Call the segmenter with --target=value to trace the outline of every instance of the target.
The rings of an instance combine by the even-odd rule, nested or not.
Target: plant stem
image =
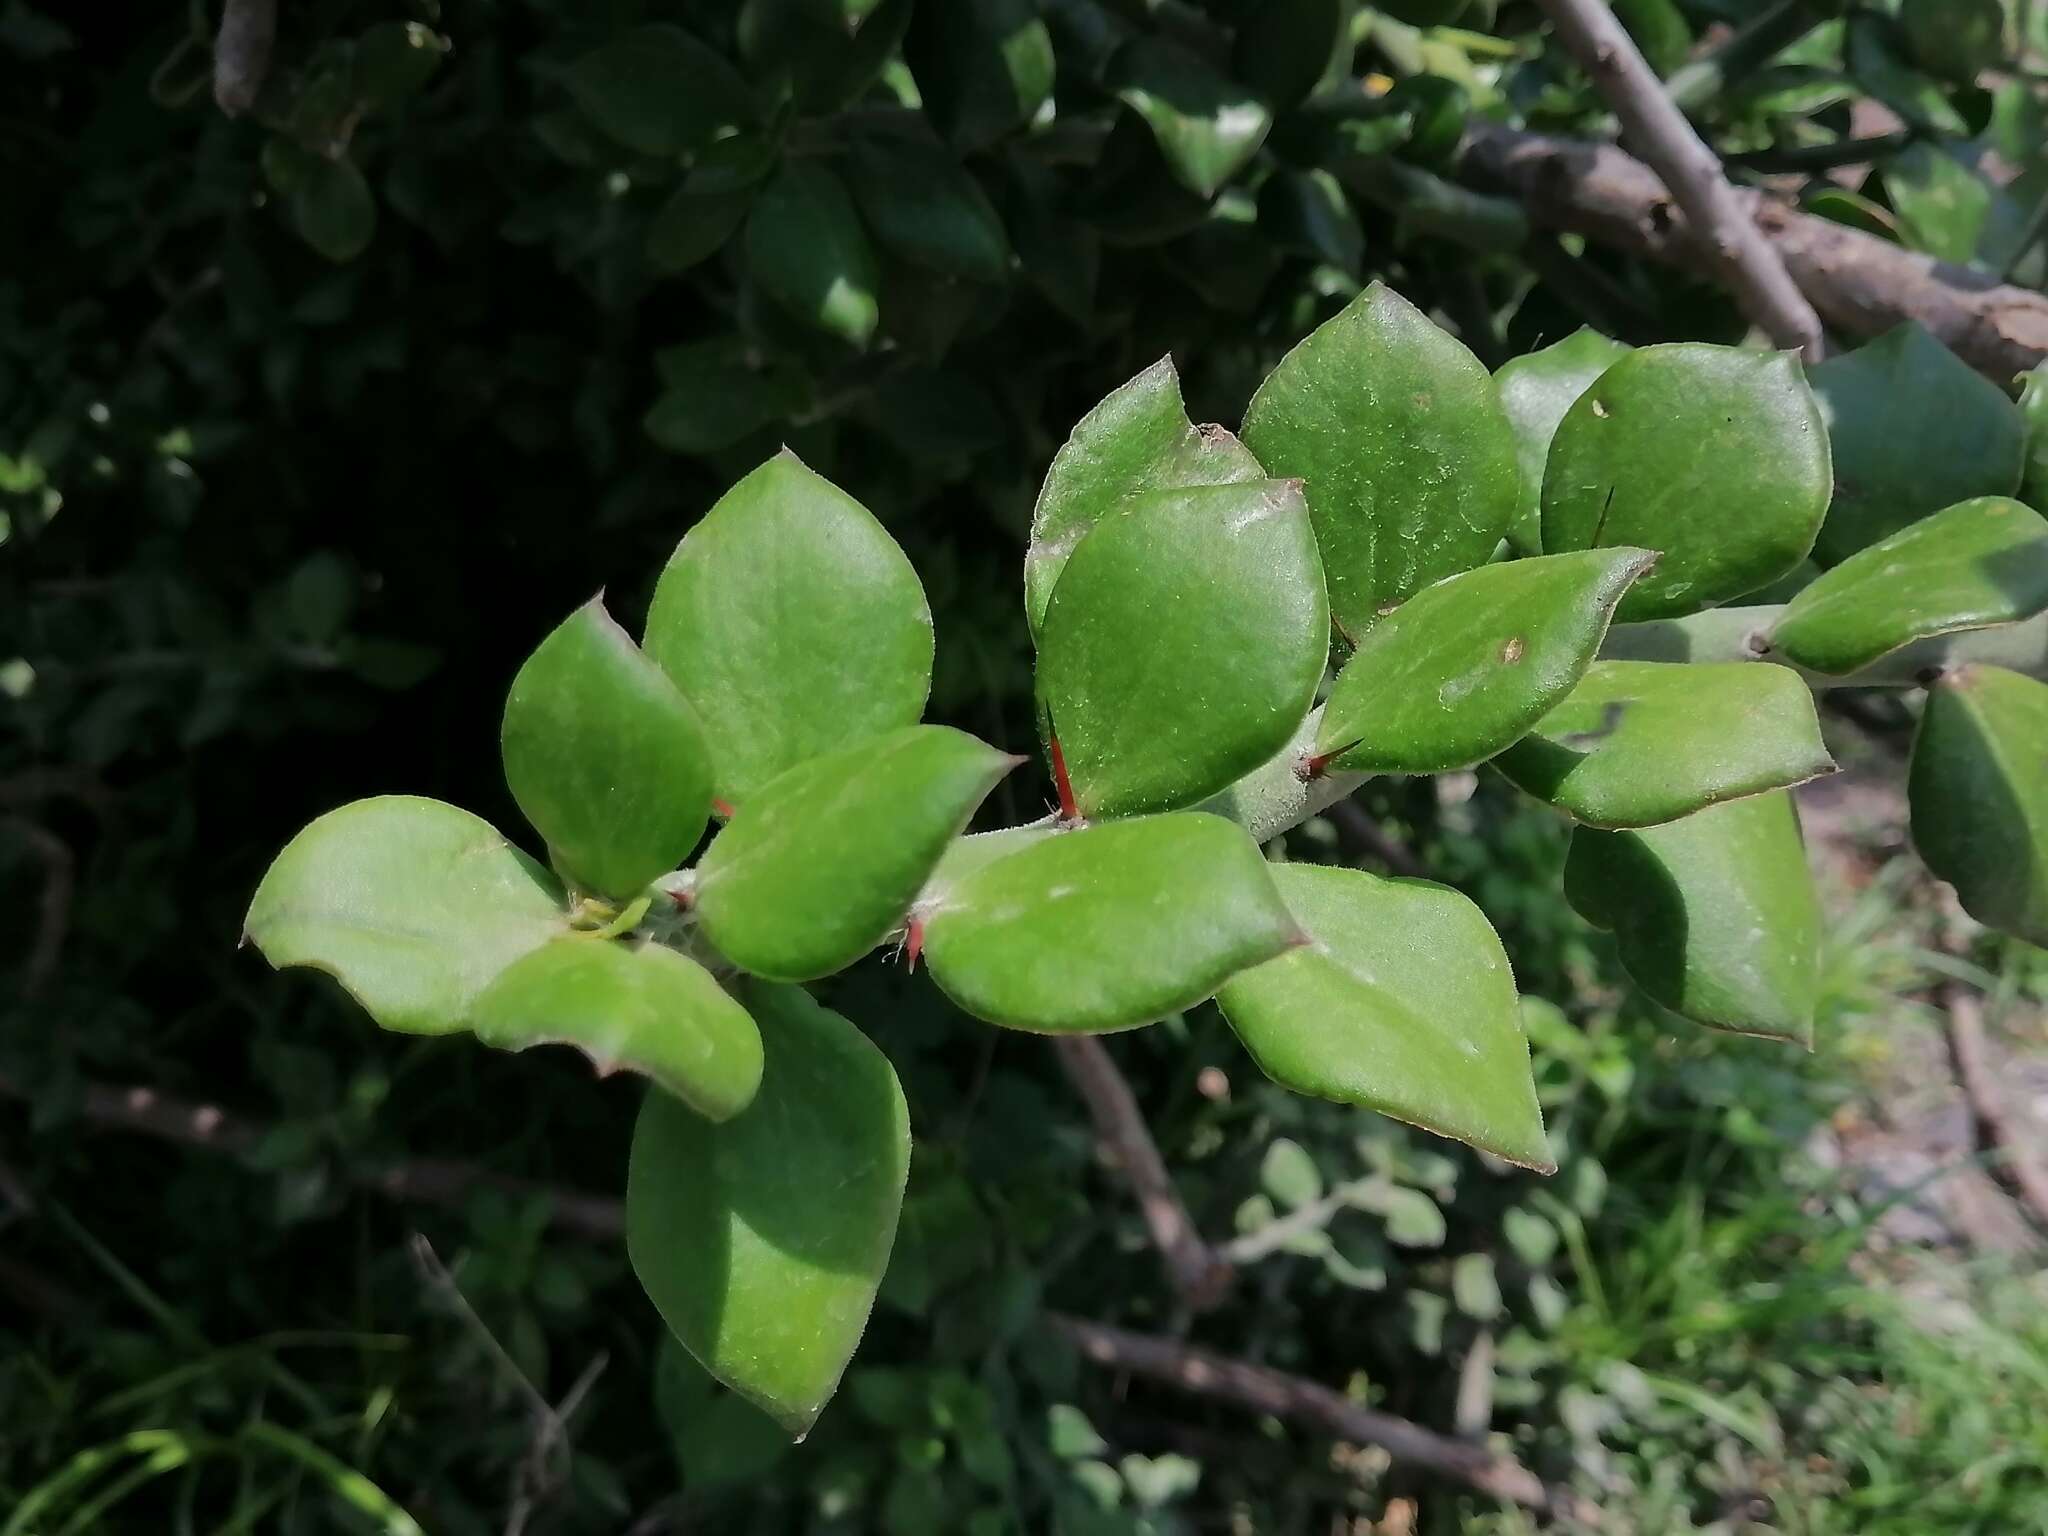
[[[1799,350],[1811,363],[1824,353],[1820,321],[1775,250],[1762,235],[1723,176],[1719,160],[1692,128],[1613,14],[1598,0],[1537,0],[1540,7],[1614,109],[1627,138],[1664,183],[1703,243],[1720,277],[1750,317],[1778,346]]]

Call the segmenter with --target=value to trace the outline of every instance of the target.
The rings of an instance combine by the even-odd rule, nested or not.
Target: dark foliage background
[[[1433,311],[1491,365],[1590,321],[1628,339],[1741,336],[1733,308],[1700,286],[1525,229],[1516,211],[1438,179],[1467,111],[1588,129],[1601,110],[1518,5],[1170,4],[748,0],[747,5],[343,0],[287,6],[264,96],[240,121],[210,103],[205,8],[54,7],[0,3],[0,907],[9,972],[0,994],[0,1269],[0,1516],[56,1485],[42,1531],[324,1530],[1291,1531],[1518,1528],[1478,1500],[1242,1416],[1083,1371],[1037,1331],[1041,1305],[1169,1327],[1173,1304],[1045,1051],[970,1024],[879,960],[835,998],[891,1055],[920,1131],[902,1249],[847,1392],[804,1447],[785,1449],[671,1351],[615,1248],[547,1229],[542,1204],[493,1191],[448,1210],[391,1204],[357,1182],[393,1159],[450,1155],[581,1190],[615,1192],[638,1089],[565,1060],[379,1035],[333,989],[236,951],[243,907],[269,857],[312,814],[386,790],[433,794],[515,826],[494,747],[505,682],[541,633],[600,586],[635,617],[667,552],[725,484],[783,441],[867,503],[908,548],[932,595],[940,657],[931,715],[1012,746],[1033,738],[1017,569],[1037,477],[1072,421],[1114,384],[1171,350],[1196,418],[1232,422],[1271,360],[1374,276]],[[1294,1099],[1262,1083],[1209,1009],[1117,1044],[1198,1219],[1219,1238],[1350,1182],[1354,1203],[1256,1265],[1204,1338],[1439,1426],[1505,1433],[1550,1476],[1581,1479],[1640,1529],[2017,1530],[2042,1520],[2048,1449],[2023,1405],[2048,1377],[2040,1323],[1986,1301],[1996,1365],[1940,1350],[1911,1382],[1849,1263],[1869,1214],[1794,1153],[1850,1092],[1840,1052],[1919,944],[1920,893],[1879,887],[1834,972],[1821,1057],[1711,1039],[1628,1001],[1609,956],[1555,898],[1563,830],[1491,783],[1372,787],[1370,824],[1488,909],[1532,997],[1531,1029],[1563,1171],[1545,1185],[1378,1119]],[[747,143],[840,174],[858,149],[918,144],[963,167],[1005,232],[994,269],[970,198],[917,207],[934,249],[879,237],[915,177],[864,201],[851,237],[875,250],[879,327],[865,345],[806,323],[739,233],[681,270],[662,270],[757,206],[689,201],[709,146],[635,150],[578,104],[588,59],[647,22],[677,23],[745,73],[765,108]],[[2003,262],[1903,189],[1967,174],[2022,257],[2032,78],[1939,84],[1906,28],[1875,12],[1914,142],[1853,192],[1906,235]],[[1878,89],[1818,5],[1779,57],[1776,96],[1750,76],[1706,110],[1734,150],[1839,138]],[[88,1082],[144,1083],[260,1116],[265,1134],[233,1157],[96,1132],[80,1114]],[[1232,78],[1278,62],[1279,126],[1213,199],[1187,185]],[[1618,5],[1667,73],[1772,6]],[[2007,1455],[1965,1525],[1881,1498],[1832,1525],[1829,1500],[1875,1486],[1934,1487],[1989,1446]],[[1185,52],[1160,129],[1118,94],[1158,38]],[[847,22],[906,29],[901,62],[844,78]],[[1978,1404],[1960,1449],[1888,1418],[1895,1389],[1935,1418]],[[1294,835],[1296,857],[1385,858],[1318,820]],[[1047,787],[1019,775],[998,815],[1036,815]],[[795,244],[817,254],[850,237],[815,213]],[[2016,950],[1989,958],[2038,996],[2041,970]]]

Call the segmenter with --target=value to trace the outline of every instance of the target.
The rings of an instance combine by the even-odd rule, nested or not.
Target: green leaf
[[[863,1332],[891,1249],[908,1173],[910,1138],[906,1104],[890,1063],[853,1025],[794,987],[749,987],[745,999],[760,1026],[766,1066],[756,1099],[735,1119],[713,1125],[658,1089],[647,1094],[634,1135],[627,1186],[627,1246],[633,1270],[672,1332],[705,1369],[801,1439],[830,1399]]]
[[[1122,49],[1111,67],[1113,86],[1122,100],[1145,121],[1176,180],[1204,198],[1211,197],[1251,161],[1272,127],[1271,110],[1254,92],[1218,73],[1199,55],[1165,38],[1145,34]]]
[[[1467,767],[1496,755],[1522,736],[1570,692],[1593,660],[1622,594],[1657,558],[1647,551],[1620,548],[1542,556],[1487,566],[1446,579],[1418,593],[1365,634],[1327,699],[1314,750],[1342,770],[1431,774]]]
[[[1834,675],[1850,674],[1917,639],[2022,620],[2048,607],[2048,519],[2014,499],[1989,495],[1961,503],[1920,520],[1862,550],[1799,591],[1768,635],[1774,649],[1802,668]]]
[[[1883,172],[1884,190],[1906,244],[1946,261],[1966,264],[1981,253],[1997,210],[1998,192],[1991,182],[1947,148],[1918,142],[1886,161]]]
[[[1035,118],[1051,99],[1055,73],[1053,43],[1031,0],[948,0],[941,4],[920,4],[914,9],[904,51],[928,116],[946,137],[965,150],[981,149]]]
[[[1815,555],[1824,565],[1836,563],[1930,513],[1973,497],[2012,495],[2019,485],[2026,443],[2023,419],[2003,393],[1915,322],[1908,321],[1854,351],[1833,357],[1812,369],[1811,382],[1827,426],[1835,481],[1833,502],[1815,545]]]
[[[1820,737],[1812,696],[1792,669],[1761,663],[1684,664],[1616,661],[1595,663],[1571,695],[1494,763],[1517,786],[1591,827],[1632,828],[1672,821],[1714,804],[1797,784],[1836,769]]]
[[[2048,945],[2048,748],[2048,684],[1996,667],[1972,666],[1949,671],[1930,689],[1914,747],[1908,783],[1913,844],[1931,871],[1954,886],[1964,910],[1984,925],[2040,945]]]
[[[1512,518],[1518,486],[1514,438],[1486,371],[1466,349],[1400,296],[1377,282],[1287,354],[1259,388],[1245,416],[1244,441],[1271,475],[1303,479],[1325,569],[1333,618],[1349,638],[1361,637],[1386,608],[1446,575],[1479,565],[1490,557]]]
[[[657,877],[674,869],[694,848],[705,826],[711,790],[711,761],[698,721],[682,694],[605,611],[600,597],[578,609],[546,638],[516,674],[508,696],[501,733],[506,780],[523,814],[545,839],[559,868],[574,881],[612,898],[632,898]]]
[[[2001,62],[2005,51],[2005,9],[1999,0],[1902,0],[1898,13],[1899,26],[1914,61],[1931,73],[1966,85],[1974,83],[1979,74]]]
[[[1294,1092],[1367,1108],[1545,1172],[1552,1170],[1509,963],[1496,935],[1476,906],[1450,888],[1414,880],[1388,880],[1352,869],[1297,864],[1276,866],[1272,876],[1313,943],[1229,980],[1217,997],[1231,1026],[1267,1076]]]
[[[900,256],[927,268],[973,281],[996,284],[1007,277],[1010,252],[1001,219],[976,180],[944,149],[914,140],[895,138],[857,143],[851,161],[852,188],[863,216],[879,241]]]
[[[1809,1043],[1819,984],[1820,912],[1791,794],[1777,791],[1718,805],[1675,821],[1634,831],[1574,830],[1565,872],[1564,891],[1573,907],[1592,924],[1614,931],[1624,968],[1651,998],[1675,1012],[1712,1027]]]
[[[789,1441],[776,1423],[748,1401],[719,1387],[671,1334],[663,1338],[654,1363],[654,1395],[657,1411],[672,1443],[685,1486],[696,1491],[721,1485],[748,1484],[765,1475],[790,1452]]]
[[[1277,245],[1354,275],[1361,269],[1366,241],[1360,224],[1336,178],[1323,169],[1302,171],[1283,170],[1269,177],[1260,188],[1257,207],[1260,232]]]
[[[795,317],[854,346],[866,347],[878,324],[880,276],[875,257],[844,186],[832,172],[814,160],[790,162],[761,193],[746,221],[744,247],[748,271],[771,299]]]
[[[705,933],[726,956],[753,974],[790,982],[831,975],[868,952],[899,926],[925,883],[993,785],[1019,761],[951,727],[914,726],[798,763],[750,796],[710,846],[698,868],[693,900]]]
[[[1341,45],[1348,41],[1348,17],[1344,0],[1263,0],[1236,26],[1232,57],[1233,72],[1255,90],[1276,110],[1290,108],[1305,99],[1329,69]]]
[[[806,386],[794,370],[751,355],[754,348],[729,337],[664,350],[657,359],[667,386],[643,419],[643,428],[656,443],[670,451],[702,456],[731,446],[777,422],[785,420],[802,405]]]
[[[1260,1174],[1261,1186],[1277,1205],[1288,1210],[1298,1209],[1320,1199],[1323,1193],[1323,1182],[1312,1155],[1297,1142],[1282,1136],[1269,1145],[1262,1161]]]
[[[385,110],[414,96],[432,78],[450,47],[450,41],[418,22],[389,22],[371,26],[356,39],[352,52],[352,72],[356,92],[368,105]]]
[[[918,577],[899,547],[867,510],[784,450],[738,482],[684,538],[658,581],[648,619],[645,647],[697,711],[712,748],[715,793],[737,804],[772,777],[811,756],[917,722],[929,689],[933,647],[930,613]]]
[[[294,228],[307,245],[332,262],[348,262],[361,253],[374,236],[378,211],[363,175],[350,159],[308,154],[301,174],[287,194],[287,209]]]
[[[603,131],[629,149],[651,156],[667,156],[706,146],[725,128],[752,123],[758,112],[744,81],[724,58],[677,26],[657,24],[623,30],[573,63],[563,75],[564,84],[582,111]]]
[[[1854,82],[1912,126],[1947,136],[1966,139],[1971,131],[1939,82],[1911,67],[1903,58],[1907,45],[1895,21],[1874,11],[1859,8],[1851,13],[1844,24],[1843,59]]]
[[[1643,347],[1614,362],[1566,411],[1551,442],[1542,490],[1542,542],[1548,553],[1625,544],[1660,550],[1664,558],[1622,601],[1619,619],[1633,621],[1694,613],[1765,585],[1795,568],[1808,554],[1827,508],[1831,482],[1828,437],[1796,356],[1696,343]]]
[[[1509,537],[1523,554],[1542,553],[1541,496],[1545,465],[1552,438],[1567,410],[1610,365],[1631,350],[1628,346],[1584,327],[1547,348],[1509,360],[1494,375],[1496,388],[1516,440],[1522,488]]]
[[[243,926],[246,935],[275,967],[310,966],[334,976],[384,1029],[438,1035],[463,1029],[475,996],[513,960],[568,931],[564,894],[553,876],[477,817],[440,801],[389,795],[355,802],[319,817],[290,841],[262,879]]]
[[[1081,419],[1052,460],[1035,505],[1025,563],[1026,612],[1034,637],[1040,633],[1053,590],[1069,556],[1087,533],[1118,503],[1143,492],[1190,486],[1226,484],[1265,478],[1258,462],[1235,437],[1219,427],[1193,427],[1183,406],[1178,376],[1170,357],[1164,357],[1103,399]]]
[[[1234,973],[1278,955],[1300,938],[1257,848],[1240,827],[1205,813],[1182,813],[1111,823],[1058,834],[970,872],[947,889],[927,919],[924,945],[934,979],[952,1000],[972,1015],[1009,1027],[1047,1033],[1094,1033],[1134,1027],[1200,1002]]]
[[[648,223],[645,247],[650,267],[668,276],[685,272],[725,246],[741,226],[754,200],[750,189],[716,192],[697,191],[687,182],[673,193]]]
[[[486,1044],[515,1051],[542,1044],[569,1044],[585,1052],[603,1075],[620,1068],[642,1073],[708,1120],[727,1120],[744,1109],[754,1096],[762,1073],[762,1046],[753,1018],[699,964],[668,948],[579,935],[554,940],[524,955],[498,974],[472,1004],[470,1028]]]
[[[2037,511],[2048,511],[2048,367],[2038,366],[2022,376],[2018,410],[2023,422],[2025,437],[2022,480],[2018,495]]]
[[[1187,807],[1227,787],[1284,746],[1312,704],[1328,651],[1329,621],[1315,539],[1297,483],[1255,481],[1142,494],[1119,503],[1072,553],[1047,611],[1037,672],[1038,693],[1063,754],[1081,813],[1090,818]]]

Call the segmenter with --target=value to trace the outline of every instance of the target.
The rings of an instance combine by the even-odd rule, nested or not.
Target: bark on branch
[[[1563,42],[1590,75],[1622,125],[1623,136],[1658,175],[1684,213],[1705,254],[1747,315],[1781,347],[1799,350],[1809,362],[1819,360],[1822,349],[1821,325],[1813,308],[1725,178],[1718,157],[1697,135],[1612,12],[1599,0],[1537,0]]]
[[[1062,1068],[1088,1108],[1100,1146],[1129,1184],[1176,1292],[1191,1311],[1206,1311],[1222,1300],[1233,1280],[1232,1266],[1202,1239],[1176,1190],[1128,1084],[1103,1045],[1093,1037],[1077,1036],[1055,1040],[1055,1049]]]
[[[1998,282],[1987,274],[1941,261],[1740,189],[1731,190],[1752,224],[1769,240],[1803,293],[1825,322],[1848,335],[1871,337],[1909,319],[1917,321],[1974,367],[2003,386],[2048,357],[2048,295]],[[1716,266],[1688,220],[1650,169],[1614,146],[1481,124],[1469,133],[1463,152],[1463,172],[1478,184],[1516,198],[1539,226],[1566,232],[1709,277],[1716,276]]]
[[[1977,1149],[1986,1159],[1987,1172],[2040,1228],[2048,1231],[2048,1174],[2031,1159],[2024,1136],[2013,1124],[2001,1097],[1996,1072],[1988,1058],[1981,1008],[1976,995],[1966,986],[1957,982],[1944,988],[1940,1001],[1945,1035],[1953,1070],[1965,1101]]]
[[[1491,1496],[1590,1527],[1599,1526],[1598,1510],[1569,1490],[1548,1485],[1522,1464],[1479,1445],[1447,1438],[1409,1420],[1368,1409],[1315,1382],[1188,1345],[1174,1339],[1140,1334],[1060,1314],[1048,1318],[1055,1331],[1095,1364],[1144,1376],[1197,1395],[1230,1402],[1248,1409],[1286,1419],[1346,1441],[1380,1446],[1394,1458],[1465,1483]]]
[[[276,29],[276,0],[225,0],[214,48],[213,94],[221,112],[232,118],[251,110],[267,78]]]

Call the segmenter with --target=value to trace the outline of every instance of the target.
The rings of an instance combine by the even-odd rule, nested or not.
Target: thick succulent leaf
[[[911,727],[801,762],[750,795],[711,844],[698,868],[693,900],[704,931],[721,952],[747,971],[776,980],[797,981],[826,976],[852,963],[898,927],[926,881],[994,784],[1019,761],[955,729],[931,725]]]
[[[1674,343],[1638,349],[1614,363],[1568,408],[1551,441],[1542,490],[1542,541],[1548,553],[1623,544],[1657,549],[1663,556],[1655,570],[1632,588],[1618,611],[1625,622],[1689,614],[1754,590],[1790,572],[1807,556],[1827,508],[1831,482],[1827,433],[1795,356],[1697,343]]]
[[[1364,636],[1326,701],[1314,749],[1343,770],[1429,774],[1467,767],[1493,756],[1515,742],[1568,694],[1592,662],[1621,595],[1657,558],[1648,552],[1621,547],[1509,561],[1453,576],[1418,593]]]
[[[2005,497],[1980,497],[1937,512],[1854,554],[1795,595],[1769,636],[1774,649],[1799,666],[1831,675],[1850,674],[1917,639],[2022,620],[2048,607],[2048,520],[2018,501]]]
[[[2048,511],[2048,365],[2035,367],[2023,376],[2018,408],[2024,425],[2025,439],[2021,485],[2018,493],[2021,499],[2038,511]]]
[[[656,24],[623,30],[570,66],[562,78],[581,109],[604,132],[635,152],[666,157],[710,143],[722,129],[752,121],[758,112],[744,82],[724,57],[675,26]]]
[[[1225,982],[1217,997],[1227,1020],[1267,1075],[1292,1091],[1374,1110],[1546,1173],[1555,1166],[1546,1141],[1512,971],[1499,939],[1474,903],[1447,887],[1416,880],[1386,880],[1361,871],[1310,865],[1281,865],[1272,871],[1283,897],[1314,942]]]
[[[1144,493],[1118,504],[1075,550],[1048,606],[1036,682],[1083,814],[1091,818],[1185,807],[1225,788],[1284,746],[1309,709],[1328,654],[1329,619],[1315,539],[1298,484],[1281,480]]]
[[[975,178],[966,172],[948,152],[931,143],[894,138],[857,144],[851,163],[852,186],[862,214],[883,246],[920,265],[972,281],[995,283],[1006,277],[1010,252],[1002,221]]]
[[[497,976],[472,1004],[469,1027],[486,1044],[515,1051],[542,1044],[567,1044],[584,1051],[602,1074],[621,1068],[644,1074],[709,1120],[725,1120],[742,1111],[755,1095],[762,1072],[762,1047],[754,1020],[699,964],[665,947],[579,935],[556,939],[520,957]]]
[[[1944,675],[1930,690],[1914,747],[1909,780],[1912,837],[1917,851],[1933,873],[1953,885],[1964,909],[1985,926],[2048,946],[2048,684],[1996,667],[1963,667]]]
[[[1997,386],[1977,373],[1917,323],[1907,322],[1853,351],[1833,357],[1811,369],[1811,383],[1825,420],[1833,458],[1834,496],[1813,552],[1823,564],[1834,564],[1934,511],[1974,497],[2012,495],[2019,485],[2026,434],[2020,414]]]
[[[711,760],[695,713],[672,682],[593,599],[555,629],[520,668],[509,692],[500,736],[507,782],[522,812],[545,839],[560,870],[578,883],[613,898],[630,898],[689,855],[705,827],[711,791]]]
[[[696,710],[712,749],[715,793],[736,804],[774,776],[810,756],[917,722],[929,689],[933,651],[931,617],[920,582],[902,550],[867,510],[785,450],[739,481],[685,537],[661,575],[650,610],[644,646]]]
[[[905,57],[914,76],[925,111],[946,136],[965,150],[982,148],[1034,119],[1051,98],[1056,66],[1052,40],[1033,0],[949,0],[942,4],[917,4],[905,43]]]
[[[1668,822],[1721,802],[1801,783],[1835,769],[1822,741],[1811,693],[1792,669],[1761,663],[1680,664],[1596,661],[1570,695],[1523,740],[1493,761],[1514,784],[1590,826],[1630,829]]]
[[[765,294],[793,316],[856,347],[865,347],[878,325],[880,276],[875,256],[846,189],[832,171],[812,160],[789,162],[760,193],[747,220],[744,237],[747,267]]]
[[[1243,829],[1210,814],[1180,813],[1112,823],[1059,834],[972,871],[947,890],[926,919],[924,948],[934,980],[963,1010],[999,1025],[1045,1033],[1091,1033],[1134,1027],[1202,1001],[1234,973],[1272,958],[1302,940],[1298,926],[1280,899],[1265,862]]]
[[[1556,428],[1571,405],[1613,363],[1632,349],[1589,328],[1583,328],[1553,345],[1509,360],[1494,375],[1497,391],[1515,437],[1522,485],[1509,537],[1523,554],[1541,553],[1541,493],[1547,454]]]
[[[1122,100],[1145,121],[1176,180],[1205,198],[1212,196],[1253,158],[1272,126],[1271,110],[1253,91],[1219,73],[1198,54],[1167,39],[1147,35],[1136,39],[1121,51],[1111,69],[1115,87]]]
[[[1034,508],[1025,565],[1026,612],[1034,637],[1039,633],[1057,580],[1078,543],[1114,505],[1136,494],[1179,487],[1232,483],[1265,478],[1258,462],[1234,436],[1220,428],[1192,426],[1183,405],[1178,376],[1170,357],[1163,358],[1111,393],[1081,419],[1052,461]]]
[[[1901,33],[1915,62],[1932,73],[1964,85],[1972,85],[1983,71],[1996,67],[2005,56],[2006,12],[1999,0],[1902,0],[1898,13]]]
[[[1245,416],[1244,441],[1270,474],[1302,479],[1324,562],[1332,615],[1348,636],[1361,637],[1386,608],[1446,575],[1477,566],[1492,556],[1512,517],[1519,483],[1514,438],[1487,372],[1470,353],[1398,294],[1376,282],[1291,351],[1260,386]]]
[[[1809,1043],[1819,980],[1820,909],[1789,791],[1777,791],[1717,805],[1669,823],[1632,831],[1574,830],[1564,880],[1566,898],[1590,923],[1614,931],[1624,968],[1652,999],[1683,1016],[1718,1028]]]
[[[428,798],[388,796],[354,802],[317,818],[286,845],[260,883],[243,926],[246,935],[275,967],[309,966],[335,976],[384,1029],[438,1035],[463,1029],[475,996],[510,962],[568,931],[564,892],[551,873],[513,847],[489,824],[461,809]]]
[[[766,1062],[759,1091],[744,1113],[715,1125],[660,1090],[649,1091],[634,1134],[627,1187],[627,1245],[634,1271],[673,1334],[712,1375],[772,1415],[792,1436],[803,1436],[833,1394],[864,1329],[891,1249],[908,1174],[910,1134],[903,1092],[886,1058],[852,1025],[796,988],[756,985],[744,997],[760,1027]]]

